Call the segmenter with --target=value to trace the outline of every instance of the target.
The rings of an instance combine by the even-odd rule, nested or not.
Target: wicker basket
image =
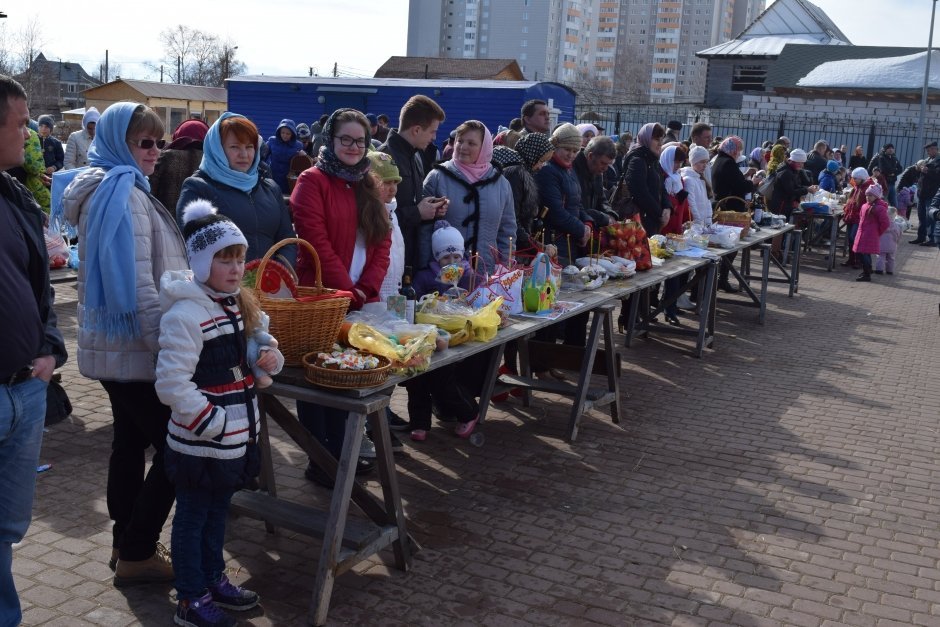
[[[382,384],[388,377],[391,366],[390,360],[383,356],[375,355],[380,364],[377,368],[366,370],[342,370],[326,368],[316,365],[316,360],[320,350],[304,354],[302,361],[305,371],[305,379],[311,383],[321,386],[336,389],[353,389],[373,387]]]
[[[738,201],[741,206],[748,207],[749,203],[742,198],[735,196],[729,196],[719,200],[716,204],[712,222],[729,226],[742,227],[740,235],[742,239],[749,235],[752,216],[751,211],[734,211],[724,210],[723,207],[728,201]]]
[[[348,297],[327,298],[313,302],[301,302],[291,299],[272,298],[259,289],[260,282],[269,261],[280,248],[294,243],[307,250],[312,258],[316,274],[315,287],[297,286],[298,297],[318,296],[338,291],[322,287],[320,262],[315,249],[307,241],[297,238],[287,238],[273,245],[261,260],[256,276],[255,289],[261,308],[270,318],[270,332],[278,341],[278,347],[284,357],[286,366],[300,366],[304,355],[309,352],[330,351],[337,338],[350,302]]]

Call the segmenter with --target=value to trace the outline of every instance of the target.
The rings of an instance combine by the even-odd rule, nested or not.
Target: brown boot
[[[169,551],[162,544],[158,543],[154,555],[144,560],[130,561],[118,559],[113,582],[115,587],[124,587],[152,583],[172,582],[175,578]]]

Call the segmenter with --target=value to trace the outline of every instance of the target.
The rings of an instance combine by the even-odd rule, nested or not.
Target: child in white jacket
[[[263,314],[251,292],[240,290],[248,242],[232,221],[218,214],[210,202],[198,199],[185,207],[183,217],[187,253],[192,271],[170,271],[161,277],[161,318],[155,389],[161,401],[172,409],[165,460],[167,475],[176,487],[177,503],[172,532],[172,555],[178,601],[175,623],[180,625],[235,624],[218,607],[244,611],[258,604],[258,594],[232,584],[224,574],[223,548],[226,517],[232,495],[258,474],[260,467],[257,445],[259,424],[252,366],[273,375],[283,367],[283,357],[275,347],[262,347],[255,363],[248,363],[246,336],[256,329]]]
[[[680,172],[685,188],[689,194],[688,201],[694,223],[704,226],[710,226],[713,213],[711,202],[709,198],[704,174],[709,162],[709,155],[708,150],[700,146],[694,146],[689,153],[689,162],[692,166],[681,168]]]

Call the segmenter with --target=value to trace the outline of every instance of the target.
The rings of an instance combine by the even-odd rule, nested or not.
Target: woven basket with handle
[[[310,352],[330,351],[337,338],[351,299],[343,296],[329,297],[338,291],[323,287],[319,257],[311,244],[300,238],[287,238],[273,245],[261,260],[255,279],[255,291],[262,309],[270,318],[270,332],[277,340],[287,366],[300,366],[304,355]],[[268,263],[279,249],[293,243],[307,251],[312,259],[315,270],[315,287],[297,286],[298,298],[326,296],[313,302],[302,302],[288,298],[272,298],[260,289],[260,282]]]
[[[737,201],[742,206],[749,207],[749,203],[742,198],[735,196],[729,196],[720,200],[716,203],[713,218],[714,223],[743,228],[739,236],[743,239],[748,236],[752,219],[752,215],[749,210],[743,211],[737,211],[725,210],[724,207],[730,201]]]

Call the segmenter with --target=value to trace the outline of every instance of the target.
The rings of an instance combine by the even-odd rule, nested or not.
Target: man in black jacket
[[[24,164],[29,117],[25,92],[20,84],[6,76],[0,75],[0,263],[5,277],[0,283],[0,317],[4,330],[4,349],[0,354],[0,513],[0,618],[6,624],[19,625],[22,615],[11,571],[12,545],[22,540],[29,525],[46,408],[47,387],[55,368],[65,362],[66,352],[63,337],[57,329],[48,271],[48,261],[43,234],[43,213],[29,192],[4,171]]]
[[[614,142],[607,136],[599,136],[591,139],[587,146],[574,158],[573,167],[578,179],[581,192],[582,207],[592,218],[596,226],[606,226],[616,219],[616,215],[607,200],[604,185],[604,175],[616,157],[616,148]]]
[[[868,168],[869,174],[876,166],[880,169],[886,180],[888,187],[884,196],[890,206],[896,206],[897,199],[896,194],[896,183],[898,176],[902,173],[903,168],[895,155],[895,149],[892,143],[887,143],[879,153],[871,161]],[[928,196],[927,203],[932,199]]]
[[[918,181],[918,227],[916,239],[910,241],[911,244],[927,246],[931,245],[931,233],[927,228],[930,227],[927,209],[934,197],[940,189],[940,153],[937,141],[931,141],[924,148],[927,153],[927,158]]]
[[[810,184],[817,184],[820,173],[825,170],[828,160],[826,156],[829,146],[825,140],[818,140],[814,146],[813,151],[809,154],[804,166],[805,171],[809,173]]]
[[[396,211],[405,246],[405,267],[411,267],[415,273],[427,266],[431,258],[430,238],[434,219],[446,212],[447,200],[423,196],[423,184],[426,173],[422,161],[422,153],[434,140],[439,126],[445,119],[444,112],[436,102],[422,94],[410,98],[401,109],[399,120],[399,128],[390,130],[387,141],[378,149],[392,156],[398,168],[401,178],[396,195],[397,206]]]

